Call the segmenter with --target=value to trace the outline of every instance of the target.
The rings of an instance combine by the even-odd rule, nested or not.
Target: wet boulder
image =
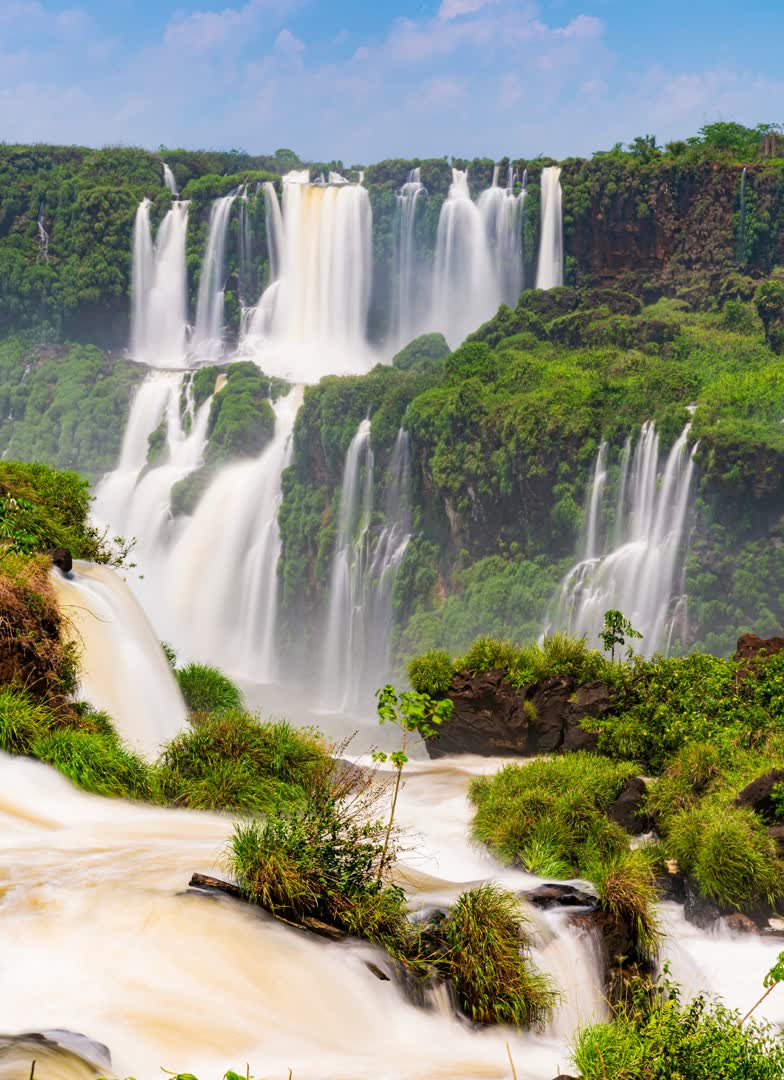
[[[53,565],[59,569],[65,574],[69,574],[73,566],[73,560],[71,552],[67,549],[61,547],[57,547],[50,550],[48,553]]]
[[[570,907],[583,907],[594,908],[598,905],[596,896],[567,884],[549,882],[538,886],[534,889],[521,893],[520,896],[536,907],[543,909]]]
[[[425,742],[429,755],[434,758],[450,754],[470,753],[486,756],[533,756],[564,750],[596,750],[598,736],[584,730],[580,724],[586,718],[606,715],[612,704],[610,691],[604,684],[594,683],[578,686],[575,680],[566,676],[551,677],[538,683],[515,688],[506,680],[502,671],[494,670],[473,676],[465,673],[455,674],[447,694],[453,704],[452,716],[440,728],[437,736]]]
[[[775,824],[777,808],[773,795],[773,789],[778,785],[784,785],[784,769],[773,769],[754,780],[742,790],[734,801],[736,807],[749,809],[755,812],[768,824]]]
[[[631,835],[639,835],[649,830],[651,823],[644,810],[647,785],[641,777],[633,777],[626,781],[623,789],[615,802],[607,811],[608,817],[619,825]]]

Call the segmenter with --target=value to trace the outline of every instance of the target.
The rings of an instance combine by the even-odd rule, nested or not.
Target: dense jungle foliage
[[[345,171],[342,162],[304,163],[289,149],[258,157],[239,151],[192,151],[161,147],[158,152],[118,147],[101,148],[0,145],[0,332],[32,328],[49,332],[57,342],[71,339],[118,348],[127,345],[132,233],[135,212],[143,197],[152,200],[152,222],[157,226],[173,199],[163,182],[162,161],[171,167],[181,197],[190,202],[187,253],[191,305],[195,304],[212,199],[236,190],[242,194],[232,209],[227,252],[226,315],[228,327],[237,329],[242,306],[255,303],[269,273],[262,183],[308,164],[314,177],[336,169],[357,180],[358,167]],[[784,143],[776,128],[721,123],[708,126],[692,139],[662,148],[649,136],[595,155],[591,160],[570,159],[562,163],[567,281],[573,285],[628,277],[641,286],[661,278],[682,279],[693,269],[726,269],[736,264],[765,273],[784,261]],[[363,170],[374,214],[371,337],[379,340],[388,329],[398,192],[413,167],[419,167],[428,195],[419,201],[416,231],[419,258],[432,260],[439,213],[451,180],[451,167],[467,168],[475,194],[492,183],[494,162],[479,159],[386,160]],[[518,189],[525,171],[527,179],[524,226],[526,281],[533,282],[539,231],[539,172],[552,160],[512,158],[497,163],[502,184],[511,165]],[[247,217],[249,246],[240,243],[240,218]]]

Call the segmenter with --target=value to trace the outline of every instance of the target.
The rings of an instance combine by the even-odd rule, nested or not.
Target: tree
[[[373,754],[373,760],[380,763],[389,760],[396,768],[396,775],[390,814],[378,874],[380,880],[385,866],[390,837],[393,825],[402,772],[409,759],[406,753],[409,734],[418,733],[422,741],[436,735],[439,726],[452,715],[453,707],[451,699],[436,701],[426,694],[407,690],[398,695],[393,686],[388,684],[376,692],[378,699],[377,711],[380,724],[393,723],[401,729],[401,749],[388,754],[379,751]]]
[[[771,327],[784,319],[784,281],[770,280],[760,284],[755,293],[755,303],[757,311],[764,327],[766,342],[770,342],[770,335]]]
[[[616,646],[623,646],[628,639],[642,639],[642,634],[633,628],[630,621],[618,610],[612,609],[605,612],[603,629],[598,636],[602,642],[605,651],[611,651],[611,660],[614,664]],[[630,646],[629,653],[632,651]]]
[[[659,157],[661,153],[661,149],[657,144],[655,135],[646,134],[645,136],[637,136],[628,147],[629,152],[633,155],[640,157],[645,162],[649,162]]]

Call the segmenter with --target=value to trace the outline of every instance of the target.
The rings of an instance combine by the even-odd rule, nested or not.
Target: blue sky
[[[784,122],[784,0],[658,0],[397,0],[184,0],[0,0],[0,140],[226,148],[265,152],[287,145],[308,159],[342,158],[348,165],[399,156],[562,156],[591,153],[650,131],[662,141],[687,135],[713,120]]]

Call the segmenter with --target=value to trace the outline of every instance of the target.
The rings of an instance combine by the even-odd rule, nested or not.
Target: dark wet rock
[[[655,878],[655,885],[657,893],[660,899],[666,901],[670,901],[682,904],[685,904],[685,876],[679,873],[665,873]]]
[[[753,633],[742,634],[738,639],[734,659],[738,661],[750,661],[774,655],[784,650],[784,637],[775,637],[764,639]]]
[[[521,893],[522,897],[535,906],[544,909],[559,907],[585,907],[594,908],[597,904],[597,897],[567,884],[553,883],[545,883],[532,890]]]
[[[647,787],[645,781],[640,777],[631,777],[626,783],[617,800],[608,810],[608,817],[619,825],[631,835],[639,835],[649,830],[651,826],[650,820],[643,810]]]
[[[684,880],[684,915],[687,920],[700,928],[705,929],[716,923],[724,913],[730,914],[701,893],[695,881],[688,876]]]
[[[784,825],[773,825],[768,827],[767,833],[776,843],[779,855],[784,857]]]
[[[639,976],[649,975],[653,970],[649,961],[637,952],[631,926],[605,909],[597,908],[589,913],[575,913],[570,920],[573,925],[595,936],[603,961],[605,980],[605,997],[613,1011],[632,998]]]
[[[774,824],[777,808],[773,798],[773,787],[779,784],[784,784],[784,769],[773,769],[753,781],[742,790],[734,801],[734,806],[752,810],[770,824]]]
[[[758,933],[758,928],[755,922],[746,915],[740,912],[735,912],[730,915],[724,916],[722,920],[723,925],[733,933],[737,934],[744,933]]]
[[[564,676],[554,677],[516,689],[504,677],[503,672],[496,670],[473,676],[462,673],[455,675],[447,695],[453,702],[452,717],[441,726],[437,737],[426,742],[429,755],[435,758],[449,754],[470,753],[487,756],[532,756],[564,750],[597,749],[597,735],[582,730],[581,723],[584,718],[605,716],[612,704],[610,692],[604,684],[597,682],[578,687],[574,679]]]
[[[65,574],[69,574],[73,566],[73,560],[71,552],[67,549],[60,547],[50,549],[48,553],[53,565],[60,569]]]

